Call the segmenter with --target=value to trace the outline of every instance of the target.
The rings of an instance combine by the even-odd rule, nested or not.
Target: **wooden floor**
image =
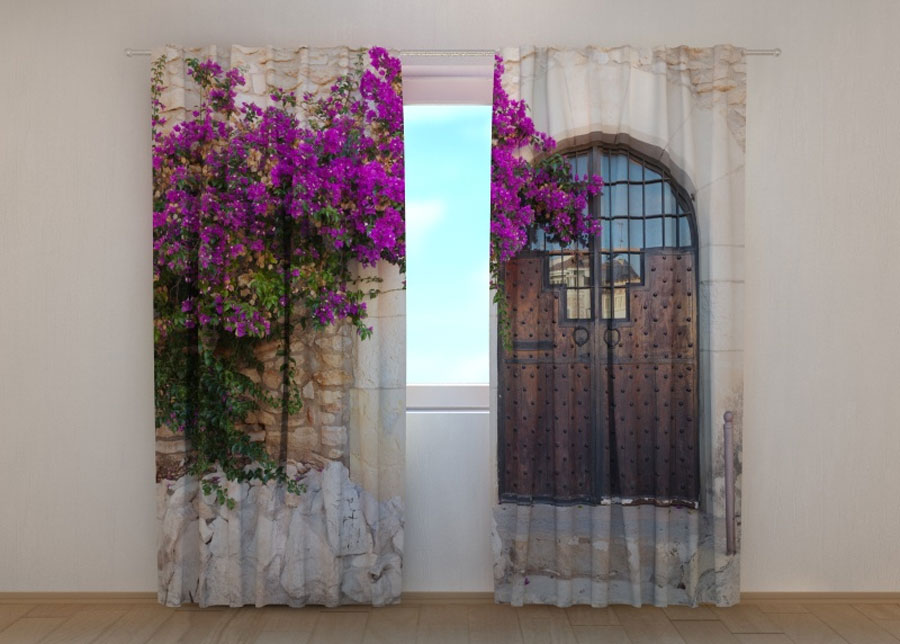
[[[350,607],[331,609],[312,607],[293,609],[281,607],[253,608],[168,609],[151,603],[81,603],[0,601],[0,643],[165,643],[184,642],[193,644],[207,642],[272,644],[291,643],[452,643],[481,642],[493,644],[600,643],[665,644],[669,643],[760,644],[900,643],[900,603],[869,601],[864,603],[828,601],[749,600],[733,608],[603,608],[575,607],[566,609],[532,606],[519,609],[485,603],[455,603],[411,602],[380,609]]]

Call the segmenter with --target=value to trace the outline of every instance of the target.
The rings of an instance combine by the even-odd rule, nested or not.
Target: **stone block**
[[[327,367],[334,369],[344,369],[348,362],[348,358],[344,353],[332,352],[327,352],[323,351],[320,355],[321,362]]]
[[[326,446],[331,447],[339,447],[343,448],[346,444],[347,438],[347,429],[343,426],[334,426],[326,425],[321,428],[321,443]]]
[[[268,428],[271,427],[280,426],[280,415],[276,416],[275,412],[260,409],[256,413],[257,423]]]
[[[337,414],[328,412],[319,412],[317,416],[317,421],[323,425],[333,425],[339,422],[340,418]]]
[[[156,444],[156,450],[157,454],[174,455],[184,454],[187,450],[187,442],[185,438],[173,437],[175,438],[163,439],[157,439]]]
[[[260,374],[257,369],[253,368],[249,368],[240,371],[241,374],[247,376],[253,383],[259,384],[261,380]]]
[[[304,459],[296,457],[308,451],[313,450],[319,446],[319,438],[318,433],[314,427],[304,426],[296,429],[288,433],[288,453],[296,460],[302,461]]]
[[[341,336],[332,336],[328,337],[320,337],[315,340],[315,345],[322,350],[336,352],[340,353],[343,348],[343,342]]]
[[[265,387],[271,391],[280,391],[283,383],[283,376],[281,371],[269,368],[262,374],[262,382]]]
[[[254,352],[255,355],[260,361],[265,362],[274,360],[278,357],[277,354],[281,346],[281,341],[274,341],[259,345]]]
[[[343,386],[349,384],[352,379],[352,375],[346,371],[339,369],[324,369],[313,375],[317,384],[324,386]]]

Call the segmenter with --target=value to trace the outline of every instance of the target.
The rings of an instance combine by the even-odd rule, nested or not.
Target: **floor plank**
[[[463,605],[448,605],[442,606],[424,605],[420,608],[419,623],[417,635],[417,642],[421,644],[466,644],[469,640],[467,607]]]
[[[22,617],[4,629],[0,634],[0,644],[35,644],[61,625],[66,619],[59,617]]]
[[[0,604],[0,631],[2,631],[11,624],[25,615],[37,605],[34,604]]]
[[[883,604],[871,603],[859,604],[855,603],[851,606],[868,618],[874,620],[900,620],[900,604],[893,604],[887,603]]]
[[[72,617],[75,613],[90,605],[71,603],[48,603],[46,604],[38,604],[31,610],[27,614],[28,617],[43,617],[66,618]]]
[[[468,616],[469,640],[470,644],[522,644],[522,637],[515,608],[509,605],[482,605],[469,607]]]
[[[613,611],[629,638],[633,644],[685,644],[684,640],[666,616],[664,611],[659,608],[646,606],[639,608],[627,606],[614,606]]]
[[[826,624],[810,613],[770,613],[770,617],[774,623],[780,627],[783,633],[787,635],[795,644],[846,644],[846,640],[842,638]]]
[[[710,612],[723,623],[733,633],[778,633],[782,632],[781,628],[774,623],[758,606],[739,604],[735,606],[725,608],[713,607]]]
[[[279,606],[262,608],[263,614],[259,626],[260,632],[253,644],[274,644],[282,642],[290,642],[294,644],[304,644],[310,640],[321,612],[315,607],[294,608]]]
[[[793,644],[791,639],[783,634],[772,634],[774,633],[764,634],[740,633],[735,636],[741,644]]]
[[[524,644],[577,644],[577,640],[572,627],[567,617],[567,609],[547,606],[527,606],[516,609]]]
[[[830,627],[847,641],[853,644],[897,644],[899,640],[883,629],[852,606],[847,604],[811,604],[806,606],[810,612]]]
[[[608,607],[600,608],[594,608],[589,606],[579,605],[564,609],[569,622],[572,626],[615,625],[620,625],[612,609]]]
[[[795,613],[808,613],[807,609],[800,602],[777,600],[757,600],[752,602],[746,602],[750,605],[756,605],[762,612],[772,614]]]
[[[151,604],[134,607],[126,610],[124,614],[97,638],[92,644],[120,644],[124,642],[145,643],[175,611],[174,609]]]
[[[231,614],[231,618],[227,620],[220,620],[209,633],[205,635],[204,641],[213,644],[254,644],[258,638],[265,609],[260,609],[255,607],[227,608],[227,612]]]
[[[704,606],[691,607],[687,606],[670,606],[663,609],[668,619],[672,621],[695,621],[706,620],[710,621],[718,619],[712,611],[710,607]]]
[[[304,644],[309,643],[312,633],[301,633],[297,634],[288,632],[260,632],[254,642],[254,644]]]
[[[619,625],[580,625],[572,627],[579,644],[632,644],[623,627]]]
[[[323,611],[319,616],[316,626],[309,641],[313,644],[360,644],[363,640],[367,621],[369,617],[369,612],[359,612]]]
[[[672,623],[686,644],[738,644],[739,640],[719,621],[680,621]]]
[[[895,637],[900,639],[900,619],[893,619],[889,620],[877,620],[876,623],[882,628],[893,635]]]
[[[417,634],[419,611],[419,607],[395,607],[391,606],[372,610],[366,625],[363,643],[368,644],[415,644]]]
[[[207,637],[210,632],[218,631],[234,616],[231,611],[216,609],[179,610],[174,611],[150,637],[146,642],[150,644],[195,644],[208,641]]]
[[[94,641],[105,631],[126,614],[126,609],[100,609],[89,606],[75,613],[47,636],[41,640],[41,644],[89,644]]]

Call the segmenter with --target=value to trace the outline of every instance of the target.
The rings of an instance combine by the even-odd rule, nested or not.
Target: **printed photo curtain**
[[[403,541],[403,463],[405,432],[405,310],[403,284],[405,245],[401,82],[399,61],[383,49],[238,47],[185,49],[171,46],[153,51],[153,188],[156,439],[159,539],[159,600],[165,604],[225,605],[391,603],[400,596]]]
[[[499,502],[494,511],[495,598],[513,604],[729,605],[739,600],[739,533],[735,537],[740,512],[741,319],[745,76],[742,50],[728,45],[709,48],[504,48],[495,87],[495,131],[492,235],[495,257],[511,244],[496,271],[498,358],[492,377],[496,406]],[[553,137],[556,149],[543,138],[516,153],[538,165],[561,153],[575,181],[602,178],[603,188],[584,209],[600,228],[578,224],[573,210],[519,189],[512,200],[520,208],[531,208],[537,224],[525,228],[517,221],[503,170],[505,152],[497,129],[505,110],[529,115],[535,131]],[[733,414],[733,452],[726,452],[722,418]],[[735,475],[726,480],[726,459],[733,459]]]

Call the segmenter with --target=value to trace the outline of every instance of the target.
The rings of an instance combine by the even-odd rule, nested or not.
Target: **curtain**
[[[402,113],[398,62],[383,50],[247,47],[189,49],[169,46],[153,51],[154,177],[154,300],[157,422],[156,429],[159,601],[165,604],[225,605],[391,603],[400,597],[403,542],[403,472],[405,433],[405,332]]]
[[[502,285],[510,338],[499,342],[496,370],[492,370],[498,438],[499,503],[494,511],[495,598],[507,603],[658,605],[734,604],[739,598],[739,533],[740,499],[740,442],[742,391],[742,341],[741,337],[745,75],[742,49],[726,45],[709,48],[504,48],[502,86],[512,99],[525,100],[536,129],[554,138],[576,176],[601,175],[605,185],[588,208],[603,228],[580,243],[564,243],[537,227],[524,248],[504,263]],[[723,423],[727,411],[733,416],[733,451],[726,454]],[[733,459],[735,474],[726,480],[727,459]]]

